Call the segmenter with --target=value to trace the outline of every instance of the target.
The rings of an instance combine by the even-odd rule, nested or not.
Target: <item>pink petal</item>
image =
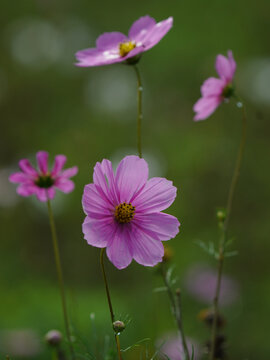
[[[155,19],[147,15],[140,18],[133,23],[129,31],[129,38],[137,43],[139,42],[143,42],[143,41],[146,36],[148,32],[152,30],[156,23]]]
[[[69,193],[69,192],[73,191],[74,187],[75,187],[73,181],[70,180],[62,177],[58,177],[60,178],[57,178],[54,184],[54,186],[60,190],[65,193]]]
[[[119,49],[114,48],[114,49],[105,50],[89,49],[82,50],[76,53],[75,55],[77,59],[79,62],[74,65],[81,67],[101,66],[105,65],[109,65],[115,63],[125,61],[123,60],[125,59],[120,56]]]
[[[55,155],[55,160],[53,168],[51,172],[51,175],[54,176],[61,172],[65,164],[67,159],[66,156],[62,155],[57,155],[56,157]]]
[[[195,121],[203,120],[210,116],[222,102],[222,98],[213,96],[211,97],[203,97],[198,100],[195,104],[193,108],[193,109],[196,113],[195,117],[194,118]]]
[[[172,182],[164,178],[155,177],[148,180],[145,186],[140,194],[132,201],[132,205],[136,207],[136,213],[149,213],[158,212],[163,210],[167,208],[171,205],[175,198],[177,189],[172,184]]]
[[[48,199],[47,193],[47,189],[43,188],[37,188],[36,193],[36,195],[39,201],[44,202],[46,202]]]
[[[174,18],[170,17],[169,18],[158,23],[149,31],[143,41],[145,51],[151,48],[157,44],[167,33],[172,27],[173,23],[173,19]]]
[[[132,224],[132,234],[131,232],[132,240],[132,248],[133,258],[140,264],[146,266],[154,266],[158,263],[161,262],[164,254],[164,248],[162,242],[148,235],[144,230],[139,228],[134,224]]]
[[[43,151],[39,151],[36,156],[37,156],[37,161],[39,169],[40,169],[41,173],[46,174],[48,173],[48,160],[49,154],[47,152]]]
[[[171,215],[164,213],[160,212],[156,213],[146,214],[135,216],[134,221],[138,227],[143,229],[148,235],[152,235],[155,238],[161,241],[169,240],[175,237],[178,233],[180,224],[177,218]]]
[[[38,172],[33,168],[28,159],[23,159],[19,161],[19,166],[24,173],[28,175],[34,176],[34,177],[38,176]]]
[[[129,40],[125,35],[120,32],[106,32],[108,33],[104,33],[97,38],[96,45],[97,49],[100,50],[104,51],[105,50],[119,48],[119,44],[123,42],[129,41]]]
[[[122,269],[127,267],[131,263],[132,259],[131,242],[131,228],[128,224],[124,224],[128,226],[121,226],[121,224],[116,226],[116,230],[111,243],[107,248],[106,252],[109,259],[118,269]]]
[[[19,183],[30,182],[28,181],[32,182],[31,178],[24,173],[20,172],[16,172],[18,173],[14,173],[9,176],[9,181],[13,183]]]
[[[18,186],[17,190],[16,190],[19,195],[26,197],[36,193],[38,188],[34,185],[30,184],[23,184],[19,186]]]
[[[107,160],[103,160],[102,163],[97,162],[94,168],[93,180],[95,184],[98,191],[103,198],[106,199],[109,204],[114,207],[115,206],[119,203],[119,196],[116,188],[114,175],[113,172],[111,162]]]
[[[140,158],[137,156],[126,156],[119,164],[116,173],[116,183],[120,196],[120,202],[125,202],[129,203],[140,191],[143,188],[147,181],[148,175],[148,166],[145,160]]]
[[[228,52],[229,59],[222,55],[218,55],[216,59],[216,70],[219,76],[227,80],[227,82],[231,82],[234,76],[235,71],[236,67],[236,64],[233,58],[232,53]]]
[[[97,188],[95,184],[89,184],[85,186],[82,201],[83,208],[84,212],[92,218],[102,218],[111,217],[113,220],[114,207],[107,199],[106,197],[101,195]]]
[[[95,219],[91,219],[87,215],[82,226],[82,230],[84,235],[84,238],[87,242],[90,245],[101,248],[105,247],[112,241],[114,234],[116,230],[114,221],[104,221],[104,219],[99,220]]]
[[[67,169],[62,172],[61,175],[62,177],[69,178],[75,176],[78,172],[78,168],[79,167],[75,166],[71,168],[69,168]]]
[[[55,189],[52,187],[47,189],[47,194],[49,198],[49,199],[53,199],[55,197],[56,193]]]
[[[224,88],[226,85],[226,81],[225,83],[224,79],[216,79],[218,78],[211,77],[204,81],[203,85],[201,87],[201,93],[203,97],[217,96],[221,96]]]

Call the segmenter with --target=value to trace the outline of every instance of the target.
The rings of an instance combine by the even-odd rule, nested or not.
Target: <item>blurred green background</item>
[[[122,156],[136,152],[136,77],[132,68],[121,65],[97,68],[75,68],[74,52],[94,45],[97,35],[106,31],[120,31],[127,33],[132,22],[147,13],[159,21],[169,16],[174,16],[174,27],[158,45],[143,55],[139,65],[142,74],[144,90],[143,152],[149,163],[152,176],[166,176],[179,188],[177,199],[168,212],[178,217],[182,223],[181,232],[170,244],[174,252],[175,273],[183,291],[184,323],[187,335],[202,344],[209,336],[208,330],[198,321],[197,314],[205,305],[185,291],[185,277],[191,266],[198,263],[216,266],[215,261],[194,244],[194,240],[215,241],[220,237],[215,217],[216,207],[225,205],[241,130],[241,112],[233,103],[222,105],[208,121],[193,123],[192,105],[200,97],[200,85],[208,76],[216,76],[214,66],[216,54],[232,49],[237,62],[236,83],[238,93],[246,102],[248,117],[248,137],[241,177],[237,188],[229,233],[235,238],[234,246],[240,254],[226,261],[225,270],[239,285],[239,296],[232,306],[224,308],[227,319],[226,331],[231,360],[270,360],[269,329],[270,298],[269,265],[270,172],[269,167],[270,63],[270,1],[230,0],[224,2],[213,0],[123,2],[119,1],[53,0],[2,0],[0,16],[0,111],[1,115],[0,170],[0,210],[1,214],[0,269],[0,354],[10,351],[13,360],[23,358],[21,349],[14,349],[18,336],[28,352],[31,347],[37,349],[24,358],[47,359],[51,356],[42,339],[45,333],[52,328],[64,330],[46,207],[34,198],[19,198],[7,180],[10,173],[16,171],[19,159],[27,157],[35,164],[35,152],[46,149],[52,156],[63,153],[68,157],[67,166],[79,165],[79,174],[74,178],[76,190],[68,195],[58,193],[53,205],[60,242],[69,306],[73,324],[91,344],[96,342],[89,315],[94,312],[98,337],[102,339],[111,332],[107,305],[99,265],[99,249],[88,246],[81,233],[81,226],[84,216],[81,206],[83,186],[92,181],[93,165],[105,157],[116,163]],[[126,347],[143,338],[151,338],[153,345],[158,337],[175,330],[166,294],[152,291],[162,283],[155,269],[144,268],[133,262],[126,270],[119,271],[107,262],[108,275],[111,285],[114,306],[117,314],[128,314],[132,321],[121,337],[122,346]]]

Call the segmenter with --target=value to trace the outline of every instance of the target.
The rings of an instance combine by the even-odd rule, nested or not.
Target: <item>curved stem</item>
[[[107,298],[110,314],[112,325],[112,327],[115,320],[115,318],[112,305],[109,289],[108,283],[105,270],[104,261],[104,256],[105,248],[102,248],[101,250],[100,257],[100,261],[103,277],[105,285],[106,292]],[[118,356],[119,360],[122,360],[121,350],[119,337],[118,334],[115,333],[115,338]]]
[[[48,198],[47,202],[48,212],[51,231],[52,236],[54,253],[57,272],[58,277],[58,281],[60,292],[63,312],[65,327],[67,337],[70,351],[72,359],[75,360],[75,356],[74,351],[72,344],[70,329],[69,324],[65,294],[64,287],[63,276],[60,257],[58,242],[57,237],[55,224],[52,209],[50,200]]]
[[[139,157],[142,158],[142,153],[141,134],[141,124],[143,116],[142,111],[142,93],[143,89],[141,79],[140,73],[138,68],[135,64],[134,67],[134,68],[137,78],[137,146]]]
[[[228,239],[228,228],[232,206],[234,194],[240,173],[246,139],[246,124],[247,126],[246,111],[244,106],[242,103],[242,132],[240,145],[238,151],[236,162],[232,179],[229,191],[226,210],[226,218],[225,218],[222,230],[222,235],[219,246],[218,270],[218,274],[215,295],[213,305],[214,303],[214,317],[213,321],[211,343],[210,360],[215,360],[215,349],[217,333],[217,329],[218,311],[220,291],[222,275],[224,261],[225,249],[226,243]]]

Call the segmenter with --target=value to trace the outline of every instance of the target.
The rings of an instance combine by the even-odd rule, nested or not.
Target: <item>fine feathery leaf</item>
[[[159,287],[154,289],[153,288],[153,292],[166,292],[167,290],[167,288],[165,287]]]
[[[216,257],[218,256],[218,252],[215,249],[214,243],[212,242],[210,242],[207,244],[200,240],[196,240],[195,243],[197,245],[203,250],[209,254],[210,255]]]
[[[122,349],[121,352],[126,352],[134,348],[134,347],[138,347],[142,346],[141,343],[146,342],[152,340],[149,338],[145,338],[141,340],[140,340],[136,343],[130,346],[125,349]]]

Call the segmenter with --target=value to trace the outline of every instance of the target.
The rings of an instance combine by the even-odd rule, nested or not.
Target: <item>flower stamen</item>
[[[120,43],[119,46],[119,52],[121,57],[125,57],[128,53],[136,47],[136,43],[132,41],[126,41],[128,42]]]
[[[38,187],[43,188],[49,188],[54,185],[54,180],[51,176],[50,174],[46,175],[41,175],[36,179],[35,183]]]
[[[115,211],[114,214],[115,218],[118,223],[129,223],[134,217],[135,211],[135,207],[130,203],[127,204],[126,202],[122,203],[121,203],[115,207]]]

